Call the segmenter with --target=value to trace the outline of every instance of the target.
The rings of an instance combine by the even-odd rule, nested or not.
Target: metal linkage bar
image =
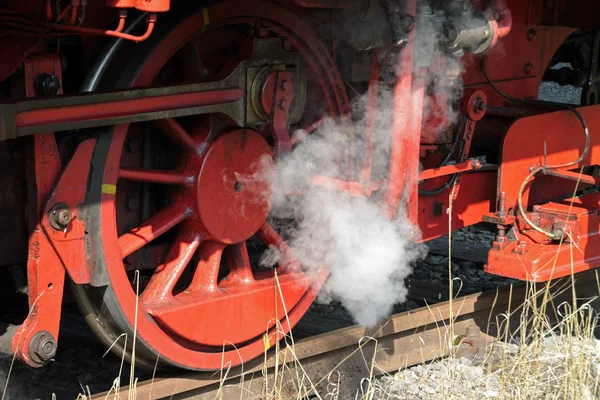
[[[198,114],[217,112],[225,113],[241,125],[243,124],[243,108],[235,104],[244,98],[244,90],[235,83],[233,79],[227,78],[223,81],[197,84],[154,88],[131,89],[104,93],[85,94],[70,96],[59,96],[49,99],[35,99],[12,103],[0,104],[0,141],[11,139],[43,132],[99,127],[119,124],[154,120]]]

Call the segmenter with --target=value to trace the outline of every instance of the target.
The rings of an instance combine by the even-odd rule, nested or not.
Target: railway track
[[[483,353],[485,344],[498,335],[496,318],[502,314],[510,315],[511,326],[518,326],[524,300],[540,302],[544,291],[548,286],[552,305],[547,308],[548,319],[557,321],[556,306],[563,302],[572,300],[574,285],[578,301],[594,301],[598,295],[598,276],[593,270],[579,275],[572,282],[570,277],[554,281],[551,285],[539,284],[533,287],[523,284],[502,290],[477,293],[394,315],[385,322],[374,328],[350,326],[301,340],[294,344],[289,336],[275,349],[270,349],[265,357],[246,364],[243,368],[227,369],[214,373],[198,372],[163,377],[138,383],[135,389],[135,400],[168,398],[187,399],[239,398],[242,392],[259,396],[268,394],[274,385],[278,386],[279,398],[306,396],[313,392],[326,393],[330,378],[336,380],[341,376],[343,391],[354,394],[362,379],[374,375],[379,375],[446,356],[453,348],[468,357]],[[119,392],[120,398],[130,398],[130,387],[122,387]],[[92,399],[112,398],[111,391],[94,395]]]

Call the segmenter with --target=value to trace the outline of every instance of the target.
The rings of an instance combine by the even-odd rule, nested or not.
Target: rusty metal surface
[[[496,317],[505,312],[518,309],[527,295],[527,286],[523,285],[497,292],[493,291],[479,293],[392,316],[388,321],[372,329],[355,326],[340,329],[300,341],[287,348],[281,344],[278,360],[280,365],[287,361],[287,368],[278,368],[277,374],[284,374],[282,398],[295,398],[299,395],[295,383],[304,372],[320,393],[327,384],[327,376],[332,371],[337,371],[347,383],[346,390],[351,391],[356,390],[362,378],[368,377],[373,359],[377,366],[375,376],[446,356],[453,338],[465,336],[471,338],[469,342],[485,342],[496,335],[495,327]],[[214,372],[194,373],[142,382],[137,385],[136,392],[137,399],[185,398],[212,399],[218,394],[222,398],[237,398],[242,391],[259,396],[264,393],[266,381],[270,388],[275,378],[276,354],[271,350],[267,356],[246,364],[243,369],[234,369]],[[587,298],[599,295],[594,272],[587,272],[576,277],[575,281],[578,297]],[[557,304],[571,297],[570,278],[553,282],[551,291]],[[121,388],[120,397],[125,398],[128,394],[128,388]],[[96,400],[106,398],[107,392],[91,397]],[[483,333],[474,339],[473,332],[479,330]],[[519,311],[510,317],[518,321]],[[556,317],[548,310],[550,321]],[[539,290],[546,286],[540,285],[535,288]],[[302,371],[294,366],[302,365]],[[455,322],[449,327],[451,318]],[[223,375],[231,378],[222,379]]]

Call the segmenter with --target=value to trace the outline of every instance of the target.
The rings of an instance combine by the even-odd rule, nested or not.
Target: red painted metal
[[[73,282],[80,284],[87,284],[91,281],[89,271],[86,267],[87,258],[85,244],[85,228],[83,210],[79,205],[84,205],[91,162],[96,143],[96,139],[90,139],[80,144],[78,148],[61,175],[54,189],[48,198],[41,219],[41,225],[47,237]],[[72,220],[64,229],[58,230],[52,226],[50,220],[52,211],[58,206],[63,206],[68,209],[72,216]]]
[[[409,188],[411,182],[409,169],[418,171],[418,148],[420,140],[420,135],[423,98],[423,86],[422,79],[416,79],[421,84],[413,84],[413,68],[414,36],[415,28],[408,35],[406,44],[400,51],[397,68],[396,84],[394,90],[394,102],[392,128],[392,142],[391,146],[389,184],[384,199],[384,213],[388,219],[396,219],[400,204],[400,200],[406,187],[411,193],[407,196],[409,203],[414,203],[416,195],[411,192],[416,192],[416,186],[414,190]],[[416,0],[408,0],[401,6],[400,15],[416,15]],[[414,161],[416,152],[416,163],[417,167],[409,165],[410,161]],[[415,172],[415,186],[417,181]],[[412,218],[416,217],[413,211]],[[416,141],[416,150],[414,145]],[[418,119],[415,114],[419,115]]]
[[[600,266],[600,236],[598,230],[600,223],[600,218],[598,213],[600,209],[600,196],[596,193],[579,198],[570,199],[557,203],[551,203],[534,207],[533,213],[537,215],[536,221],[543,227],[560,226],[564,229],[567,235],[561,243],[551,242],[542,235],[533,234],[529,231],[518,235],[518,240],[508,242],[503,246],[497,245],[490,251],[486,271],[523,280],[542,282],[576,273]]]
[[[599,266],[600,254],[594,240],[597,230],[593,227],[598,207],[596,196],[575,199],[575,204],[583,203],[573,208],[573,215],[581,229],[581,240],[568,240],[569,246],[551,240],[544,235],[533,231],[518,215],[517,200],[520,186],[533,169],[545,165],[557,165],[576,160],[584,147],[584,130],[575,116],[569,110],[519,119],[512,125],[503,142],[502,161],[499,172],[498,197],[501,193],[509,215],[517,217],[514,227],[516,238],[509,241],[501,240],[491,252],[486,269],[490,272],[531,280],[542,281],[563,276],[570,273],[573,266],[575,272]],[[534,210],[527,216],[552,232],[557,227],[543,221],[555,221],[549,215],[560,214],[565,215],[565,207],[553,203],[543,204],[573,191],[578,185],[581,189],[586,183],[596,183],[596,179],[560,169],[534,179],[523,194],[524,207]],[[573,165],[568,168],[577,169],[584,165],[600,164],[600,138],[592,133],[589,153],[581,165]],[[599,105],[579,109],[591,132],[600,129]],[[574,267],[565,249],[577,244],[579,250],[573,253]],[[516,256],[518,255],[520,272],[508,266]],[[527,247],[526,253],[522,247]]]
[[[507,36],[510,32],[512,28],[512,15],[510,10],[505,1],[506,0],[492,0],[491,4],[491,8],[493,15],[497,22],[498,32],[497,34],[499,38]]]
[[[160,12],[167,12],[170,8],[170,0],[136,0],[135,5],[136,8],[141,11],[153,13]]]
[[[261,95],[261,101],[266,112],[270,115],[271,119],[270,124],[275,144],[275,153],[278,154],[291,151],[292,147],[289,131],[287,126],[288,114],[293,98],[293,85],[291,72],[287,71],[277,71],[271,73],[264,86]]]
[[[354,197],[370,197],[374,191],[380,190],[385,186],[386,182],[382,181],[369,182],[367,185],[359,182],[347,181],[342,180],[321,175],[313,175],[311,182],[313,185],[330,189],[346,193]]]
[[[136,1],[137,0],[106,0],[106,2],[109,7],[122,8],[131,8],[135,7]]]
[[[506,204],[509,209],[515,209],[519,189],[526,176],[531,172],[531,166],[554,165],[576,160],[584,147],[584,133],[580,123],[573,113],[566,111],[556,112],[519,119],[511,126],[504,139],[502,150],[502,163],[499,173],[498,193],[504,192],[506,197]],[[535,180],[526,191],[524,197],[524,204],[529,207],[547,202],[564,194],[573,193],[576,182],[552,177],[543,177]],[[579,110],[589,126],[591,143],[588,155],[581,165],[574,165],[568,169],[577,170],[584,165],[591,165],[600,164],[600,137],[592,133],[600,128],[599,105],[580,108]],[[546,154],[544,158],[544,147]]]
[[[468,158],[474,134],[476,122],[482,119],[487,109],[487,97],[483,91],[470,89],[465,91],[462,103],[466,116],[463,128],[461,134],[461,139],[463,143],[462,151],[458,161],[466,162],[467,158]],[[453,200],[456,200],[461,187],[461,184],[463,175],[462,173],[457,175],[452,192]],[[473,169],[479,169],[482,165],[477,161],[471,161],[470,163]]]
[[[422,171],[419,175],[419,180],[421,181],[429,179],[461,173],[480,169],[482,165],[480,161],[476,159],[463,162],[458,164],[454,164],[432,169]]]
[[[533,22],[540,25],[551,26],[564,26],[588,29],[596,29],[600,28],[600,12],[596,3],[592,0],[571,1],[565,0],[536,0],[537,6],[532,12]]]
[[[61,166],[58,149],[53,133],[39,134],[33,142],[34,164],[32,174],[34,184],[30,189],[33,194],[30,198],[35,202],[30,205],[32,211],[28,223],[30,229],[27,265],[28,291],[30,311],[22,325],[18,329],[13,339],[12,348],[17,357],[33,367],[40,367],[44,362],[37,363],[31,353],[39,350],[30,347],[33,338],[38,332],[46,331],[54,340],[58,339],[65,271],[60,261],[43,232],[40,222],[40,216],[44,209],[44,204],[59,177]],[[57,54],[36,54],[27,59],[24,66],[26,95],[31,97],[36,96],[35,81],[40,74],[56,74],[61,80],[62,74],[60,59]]]
[[[76,121],[87,121],[139,114],[147,112],[166,111],[179,108],[228,103],[240,100],[244,95],[243,90],[237,88],[233,89],[211,90],[203,92],[188,93],[150,97],[139,99],[116,100],[83,105],[79,105],[75,102],[71,107],[52,107],[35,110],[26,110],[18,112],[16,116],[16,127],[21,128],[27,128],[39,126],[58,124],[65,124]]]
[[[197,184],[197,205],[198,215],[203,227],[211,237],[228,244],[238,243],[249,239],[266,220],[271,199],[270,176],[262,176],[262,164],[271,162],[272,154],[266,141],[258,133],[248,130],[237,130],[221,136],[214,141],[204,157]]]
[[[129,126],[117,126],[108,152],[102,185],[100,232],[90,234],[103,237],[103,266],[127,324],[138,326],[139,338],[169,363],[196,369],[214,369],[225,363],[238,364],[261,353],[278,336],[274,325],[279,321],[287,332],[309,306],[326,276],[324,269],[312,274],[301,273],[300,264],[278,232],[267,221],[271,194],[265,177],[255,169],[273,162],[272,156],[288,150],[325,121],[323,114],[308,118],[312,125],[298,129],[290,139],[288,112],[293,100],[292,73],[274,69],[263,87],[260,101],[270,123],[253,130],[232,126],[230,121],[204,131],[187,120],[163,119],[155,124],[182,152],[173,170],[145,169],[123,156]],[[372,50],[362,159],[358,171],[342,170],[331,177],[315,174],[312,184],[356,196],[368,196],[385,188],[383,213],[390,219],[396,218],[400,207],[406,207],[410,220],[419,225],[424,241],[448,232],[448,209],[452,201],[452,230],[484,220],[500,225],[500,234],[489,257],[487,271],[522,279],[541,281],[600,266],[598,235],[600,197],[595,194],[558,202],[552,200],[572,193],[575,186],[598,185],[599,178],[578,173],[580,167],[600,164],[599,109],[592,107],[580,109],[592,132],[592,147],[585,161],[571,169],[548,170],[532,181],[523,195],[529,218],[544,229],[566,233],[561,244],[532,229],[515,210],[519,187],[533,168],[575,160],[583,146],[583,134],[575,117],[567,111],[520,118],[505,133],[506,117],[494,128],[494,118],[484,118],[486,105],[515,107],[491,89],[480,72],[478,57],[464,56],[466,88],[458,125],[447,131],[447,97],[425,93],[423,72],[413,69],[414,29],[405,47],[398,50],[388,181],[372,181],[373,145],[380,87],[379,50]],[[77,283],[89,283],[80,205],[84,203],[96,139],[82,142],[72,155],[63,172],[54,133],[36,135],[33,148],[35,193],[29,206],[34,209],[27,266],[32,310],[15,339],[15,352],[32,365],[28,346],[34,334],[45,329],[57,339],[64,271]],[[195,81],[206,79],[198,71],[218,66],[217,57],[237,61],[226,44],[236,27],[246,26],[248,33],[260,25],[268,37],[284,38],[285,49],[303,54],[318,96],[328,112],[338,117],[349,116],[349,102],[330,51],[299,17],[274,2],[231,0],[207,8],[175,27],[153,51],[139,73],[135,86],[149,86],[169,81],[166,62],[197,33],[222,33],[223,49],[214,46],[204,54],[207,68],[188,67],[184,75]],[[533,26],[552,17],[551,25],[580,18],[582,27],[590,25],[577,5],[562,1],[475,0],[477,9],[491,11],[497,45],[485,54],[489,73],[500,89],[518,98],[536,98],[541,77],[554,53],[574,29]],[[121,9],[118,29],[110,31],[73,26],[82,4],[76,2],[56,15],[39,3],[8,1],[18,14],[11,17],[0,11],[1,22],[11,21],[19,38],[7,37],[6,25],[0,25],[0,40],[7,53],[0,72],[0,80],[13,73],[28,53],[47,44],[39,38],[78,34],[86,43],[85,61],[96,54],[91,36],[109,36],[138,41],[147,39],[155,27],[156,15],[150,15],[147,33],[139,37],[122,34],[127,12]],[[182,107],[222,104],[246,99],[245,89],[224,89],[207,92],[85,105],[73,100],[73,106],[40,110],[21,110],[16,118],[19,128],[61,124]],[[132,229],[124,229],[125,218],[117,197],[141,184],[160,185],[169,200],[164,208]],[[254,235],[266,245],[281,250],[281,260],[276,272],[253,269],[245,241]],[[23,63],[27,96],[34,96],[34,77],[50,70],[63,80],[57,55],[33,55]],[[138,309],[127,271],[138,267],[130,261],[146,251],[156,269],[142,293]],[[107,0],[110,7],[138,9],[154,13],[169,10],[169,0]],[[447,192],[431,197],[417,195],[418,180],[429,180],[422,186],[432,188],[450,174],[458,174],[452,200]],[[472,136],[479,136],[500,164],[500,170],[461,174],[479,168],[479,160],[468,158],[482,155]],[[435,168],[454,133],[465,144],[456,164]],[[281,1],[288,7],[332,8],[359,7],[359,1],[297,1]],[[75,216],[63,231],[54,228],[49,215],[61,203]],[[416,15],[416,0],[399,1],[401,14]],[[28,32],[29,14],[47,20]],[[423,103],[428,101],[435,114],[423,122]],[[11,95],[17,100],[20,77],[13,76]],[[580,10],[574,18],[545,10]],[[265,136],[276,145],[271,150]],[[419,160],[426,168],[419,174]]]

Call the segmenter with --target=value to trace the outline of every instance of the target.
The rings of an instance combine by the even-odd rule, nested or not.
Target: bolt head
[[[138,198],[132,196],[127,199],[127,204],[126,206],[128,211],[133,212],[133,211],[137,211],[139,208],[140,203]]]
[[[72,222],[73,218],[73,213],[69,207],[63,204],[61,204],[54,207],[50,213],[49,218],[50,224],[54,229],[59,230],[63,230]]]
[[[292,46],[291,41],[287,40],[289,39],[284,39],[283,42],[283,48],[284,52],[288,52],[292,51]]]
[[[54,96],[60,94],[61,84],[60,80],[57,75],[53,74],[40,74],[37,79],[37,89],[38,93],[42,96]]]
[[[57,216],[57,220],[60,224],[65,225],[69,224],[70,223],[72,219],[72,215],[71,211],[67,209],[62,209],[64,210],[60,210]]]
[[[53,358],[56,354],[57,347],[57,343],[55,339],[51,333],[47,331],[38,331],[34,336],[30,342],[29,347],[29,353],[31,360],[38,364],[42,365]]]

